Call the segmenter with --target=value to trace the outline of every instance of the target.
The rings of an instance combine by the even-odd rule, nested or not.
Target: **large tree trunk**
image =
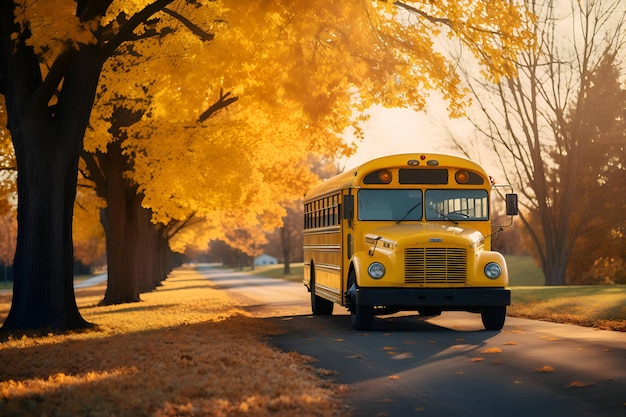
[[[3,330],[20,330],[46,328],[61,330],[89,327],[89,325],[81,316],[76,305],[73,282],[72,218],[75,191],[77,155],[64,148],[48,146],[52,142],[58,141],[62,138],[38,136],[38,140],[31,144],[27,152],[22,153],[18,161],[20,168],[18,179],[18,236],[14,267],[14,284],[12,305],[8,316],[3,326]],[[24,131],[24,135],[29,138],[38,133]],[[28,125],[35,126],[38,122],[34,121]],[[21,135],[17,134],[18,142]]]
[[[159,233],[157,240],[157,252],[158,256],[159,268],[158,273],[161,280],[165,280],[170,272],[172,271],[175,266],[180,266],[180,256],[175,255],[171,250],[169,246],[169,242],[167,237]]]
[[[0,92],[5,96],[8,124],[15,151],[18,170],[18,233],[14,267],[14,288],[11,308],[2,328],[7,331],[40,329],[63,330],[90,327],[81,316],[76,305],[73,284],[72,216],[76,190],[78,158],[94,98],[102,63],[96,46],[84,46],[78,51],[67,51],[58,60],[55,74],[62,74],[63,78],[51,77],[43,82],[38,59],[32,47],[26,45],[27,31],[22,31],[13,21],[15,5],[10,1],[1,1],[0,7]],[[55,107],[50,105],[52,94],[59,89]]]
[[[151,211],[141,206],[143,197],[138,191],[137,186],[132,184],[125,176],[125,172],[130,168],[130,163],[122,152],[121,145],[121,137],[107,146],[107,153],[98,154],[98,167],[91,155],[85,155],[91,170],[100,172],[95,177],[97,192],[107,200],[107,207],[103,209],[101,218],[106,236],[108,276],[107,290],[101,304],[106,305],[134,302],[140,301],[140,293],[153,291],[167,275],[162,273],[162,263],[160,257],[160,239],[155,225],[151,223]]]
[[[100,303],[104,305],[118,304],[139,301],[139,266],[136,261],[139,238],[139,227],[137,214],[134,208],[140,198],[137,194],[136,187],[131,187],[123,174],[128,163],[122,154],[119,140],[109,144],[107,153],[100,158],[102,172],[106,180],[104,193],[107,197],[107,207],[102,210],[102,221],[106,234],[108,283],[104,298]]]
[[[139,242],[140,246],[137,251],[138,256],[137,261],[141,266],[140,285],[140,292],[148,292],[153,290],[158,286],[164,278],[160,274],[160,263],[158,249],[158,236],[156,227],[151,221],[152,212],[139,204],[136,208],[139,222]]]

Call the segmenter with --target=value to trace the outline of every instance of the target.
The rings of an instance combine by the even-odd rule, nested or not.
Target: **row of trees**
[[[280,238],[287,242],[290,219],[285,203],[315,180],[302,156],[312,152],[330,157],[347,152],[337,135],[348,125],[359,126],[352,112],[374,104],[423,106],[425,87],[440,88],[451,102],[451,114],[462,113],[463,97],[456,72],[431,44],[438,31],[465,37],[465,47],[476,52],[488,81],[467,80],[483,116],[471,115],[480,133],[489,140],[510,179],[525,194],[528,211],[521,217],[549,284],[596,281],[614,282],[624,268],[624,172],[624,94],[620,71],[624,13],[617,2],[573,2],[568,21],[575,21],[569,42],[563,35],[562,3],[529,2],[536,20],[508,9],[512,19],[494,30],[479,6],[417,6],[407,3],[374,6],[313,4],[321,19],[303,19],[297,6],[258,4],[244,12],[225,3],[156,2],[144,7],[96,10],[87,3],[63,2],[17,6],[19,20],[8,19],[11,2],[3,5],[3,35],[2,92],[15,98],[12,128],[0,138],[0,178],[3,188],[0,215],[9,218],[14,205],[16,163],[9,148],[11,137],[22,166],[21,228],[18,232],[16,299],[6,327],[84,326],[74,309],[68,275],[68,227],[80,235],[71,254],[87,263],[103,251],[93,219],[100,217],[106,236],[110,279],[104,303],[132,302],[163,279],[171,265],[171,249],[182,251],[216,237],[250,255],[260,251],[263,236],[257,225],[261,222],[270,228],[286,220]],[[81,108],[86,92],[79,79],[101,67],[92,90],[95,104],[83,139],[76,139],[85,116],[70,117],[70,109]],[[77,211],[69,223],[66,215],[75,185],[71,179],[76,151],[66,152],[80,140]],[[0,244],[14,242],[12,224],[7,222]],[[79,62],[77,55],[98,48],[100,55]],[[62,324],[36,321],[43,317],[61,317]],[[386,51],[371,51],[368,47],[379,44]],[[6,118],[5,106],[0,105],[0,119]],[[506,45],[508,54],[493,53]],[[94,74],[81,82],[94,84]],[[36,141],[26,144],[20,133]],[[406,66],[412,60],[421,66]]]
[[[60,330],[89,327],[77,310],[72,283],[72,227],[77,185],[90,185],[98,195],[90,207],[102,209],[102,223],[106,232],[109,281],[104,303],[137,301],[143,284],[155,285],[163,276],[165,254],[239,230],[250,232],[252,225],[278,226],[286,213],[280,203],[302,193],[315,179],[304,160],[311,153],[330,158],[350,152],[339,136],[350,125],[359,131],[359,112],[373,105],[424,107],[428,89],[440,90],[449,101],[452,115],[462,114],[465,98],[455,64],[438,52],[432,40],[442,32],[461,41],[478,60],[487,77],[496,80],[513,73],[512,59],[528,38],[520,28],[528,16],[505,0],[482,3],[468,0],[448,2],[340,2],[313,0],[303,2],[158,0],[140,2],[121,0],[62,0],[28,1],[0,1],[0,92],[6,100],[6,115],[17,168],[17,243],[14,265],[15,280],[11,310],[2,327],[7,331],[48,327]]]

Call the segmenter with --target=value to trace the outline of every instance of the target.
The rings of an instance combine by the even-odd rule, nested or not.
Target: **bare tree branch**
[[[213,41],[215,35],[211,33],[206,32],[185,17],[174,11],[168,8],[164,8],[162,11],[167,14],[179,21],[201,40],[205,42]]]
[[[225,95],[221,89],[220,91],[220,95],[219,99],[204,112],[199,116],[198,122],[202,123],[218,111],[224,108],[238,100],[238,97],[228,97],[232,94],[228,91]]]
[[[114,51],[124,42],[128,40],[132,37],[134,31],[140,24],[144,22],[150,17],[156,13],[163,10],[163,9],[174,0],[156,0],[155,2],[147,6],[142,10],[134,15],[123,25],[119,31],[102,49],[101,58],[103,61],[113,54]]]

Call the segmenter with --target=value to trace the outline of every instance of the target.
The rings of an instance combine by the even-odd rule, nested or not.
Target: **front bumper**
[[[360,305],[394,307],[407,310],[423,307],[439,307],[443,310],[469,310],[476,308],[494,306],[507,306],[511,304],[510,290],[503,288],[457,288],[451,289],[429,288],[375,288],[359,287],[356,294],[357,301]]]

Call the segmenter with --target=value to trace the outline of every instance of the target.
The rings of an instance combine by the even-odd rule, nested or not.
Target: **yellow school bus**
[[[492,199],[505,197],[507,215],[517,215],[517,195],[494,193],[496,186],[481,166],[467,159],[442,154],[403,154],[378,158],[323,182],[305,194],[304,207],[304,284],[310,292],[313,315],[331,315],[335,303],[347,307],[351,315],[353,327],[358,330],[370,330],[375,316],[403,311],[414,311],[430,316],[453,310],[481,313],[483,326],[490,331],[503,328],[510,299],[507,267],[504,257],[491,249],[492,237],[503,228],[493,225]]]

